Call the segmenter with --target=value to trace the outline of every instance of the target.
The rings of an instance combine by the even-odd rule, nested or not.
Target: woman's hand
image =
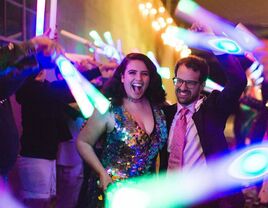
[[[110,183],[112,183],[112,178],[108,175],[106,171],[102,173],[101,173],[99,177],[100,177],[99,186],[103,191],[105,191]]]

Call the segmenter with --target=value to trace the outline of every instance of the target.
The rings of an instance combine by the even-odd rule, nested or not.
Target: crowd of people
[[[112,60],[106,65],[88,59],[74,64],[76,68],[110,100],[110,108],[103,114],[95,109],[92,116],[87,119],[83,117],[66,83],[62,78],[55,63],[56,58],[65,53],[59,44],[45,36],[38,36],[20,44],[11,43],[0,49],[0,175],[6,185],[8,181],[8,174],[12,168],[16,167],[19,183],[19,198],[26,207],[103,207],[108,186],[112,183],[143,175],[156,174],[161,171],[168,174],[175,170],[186,171],[195,167],[209,168],[211,161],[215,161],[230,151],[224,133],[224,129],[228,118],[232,113],[247,85],[247,76],[239,61],[235,56],[226,54],[216,56],[224,71],[226,83],[222,91],[215,90],[207,96],[202,93],[209,74],[209,66],[206,60],[194,55],[178,60],[175,67],[173,80],[177,103],[170,105],[166,102],[166,93],[162,86],[162,81],[153,62],[143,53],[130,53],[118,64]],[[264,40],[262,46],[253,51],[254,56],[264,66],[263,97],[263,106],[259,122],[266,122],[262,131],[263,138],[268,134],[267,121],[267,106],[268,62],[268,41]],[[214,195],[212,200],[204,200],[192,207],[243,207],[244,199],[241,190],[237,190],[230,196]],[[18,137],[9,99],[12,94],[16,95],[17,102],[21,105],[22,127],[22,137]],[[268,204],[268,183],[264,180],[259,195],[260,203]],[[55,70],[57,80],[50,82],[46,80],[46,70]],[[254,132],[259,133],[257,124]]]

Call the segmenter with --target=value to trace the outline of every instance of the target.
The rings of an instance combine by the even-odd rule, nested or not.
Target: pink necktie
[[[179,113],[180,114],[178,119],[176,122],[173,133],[173,136],[170,147],[170,153],[168,163],[168,170],[170,170],[177,169],[182,167],[183,155],[183,151],[185,144],[185,139],[187,124],[186,115],[189,111],[190,110],[186,108],[182,108]]]

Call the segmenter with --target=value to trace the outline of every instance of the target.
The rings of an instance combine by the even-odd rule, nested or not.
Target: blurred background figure
[[[51,66],[53,65],[51,57],[52,53],[56,58],[62,51],[61,46],[57,43],[44,36],[40,36],[31,39],[31,40],[18,44],[9,43],[6,47],[0,48],[0,136],[1,140],[0,151],[0,175],[6,179],[9,172],[16,160],[19,148],[19,141],[17,129],[13,115],[9,97],[20,87],[27,77],[40,72],[40,66]]]
[[[60,101],[63,95],[55,92],[51,86],[50,82],[46,80],[46,71],[42,70],[38,75],[30,78],[20,87],[16,94],[17,102],[21,105],[22,127],[22,135],[20,140],[21,144],[20,155],[17,161],[17,167],[20,184],[20,196],[27,207],[48,207],[52,200],[56,195],[56,157],[59,143],[63,139],[67,140],[72,138],[67,125],[65,122],[65,118],[62,113],[64,108],[63,104]]]

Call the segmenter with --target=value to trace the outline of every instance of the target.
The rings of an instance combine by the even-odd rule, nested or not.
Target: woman
[[[165,102],[165,93],[162,87],[161,77],[157,74],[156,67],[147,56],[137,53],[132,53],[127,55],[117,69],[111,79],[104,88],[104,93],[111,101],[111,105],[110,110],[103,115],[96,111],[94,113],[78,136],[77,144],[78,150],[85,162],[96,172],[99,179],[99,187],[103,192],[111,182],[151,173],[153,172],[155,159],[159,151],[163,146],[167,139],[167,133],[166,124],[163,112],[160,109],[160,105]],[[88,207],[92,207],[103,206],[97,192],[99,190],[93,185],[97,182],[95,178],[89,192],[96,192],[89,194],[90,200]],[[103,134],[105,134],[104,142],[102,147],[103,151],[99,159],[94,151],[93,147]]]

